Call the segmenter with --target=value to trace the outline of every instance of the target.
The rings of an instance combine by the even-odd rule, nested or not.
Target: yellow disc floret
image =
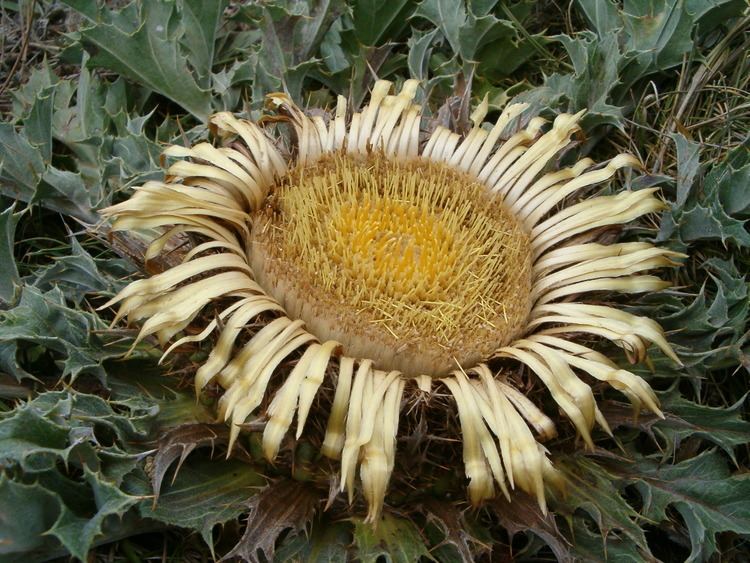
[[[342,283],[353,285],[359,280],[368,279],[383,297],[413,303],[436,301],[442,299],[460,262],[453,234],[434,212],[424,206],[417,206],[409,202],[397,201],[381,196],[373,198],[366,192],[360,202],[355,194],[347,194],[350,201],[344,202],[330,214],[331,218],[326,234],[330,237],[329,256],[332,263],[338,266],[346,276]]]

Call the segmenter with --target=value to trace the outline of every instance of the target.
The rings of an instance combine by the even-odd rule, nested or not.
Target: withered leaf
[[[249,510],[246,528],[242,537],[232,550],[220,560],[226,561],[234,557],[253,563],[263,561],[258,556],[259,550],[268,561],[273,560],[276,540],[286,529],[301,530],[312,520],[321,495],[308,483],[285,480],[274,483],[250,499],[247,505]]]
[[[186,458],[198,447],[213,447],[219,444],[228,444],[229,431],[225,425],[197,424],[187,424],[176,427],[168,432],[159,440],[151,474],[151,482],[154,493],[154,507],[158,500],[163,480],[167,472],[174,462],[179,458],[178,464],[173,477],[173,482]]]
[[[544,541],[554,553],[560,563],[570,562],[574,560],[569,550],[570,544],[559,530],[552,513],[543,514],[535,499],[519,490],[512,492],[512,502],[508,502],[504,497],[499,495],[488,505],[498,518],[501,524],[511,537],[520,532],[530,532],[536,535]]]
[[[470,563],[475,560],[476,546],[473,550],[469,542],[478,543],[469,533],[461,512],[455,504],[434,499],[428,499],[422,504],[428,521],[433,523],[441,529],[445,536],[441,543],[443,545],[450,545],[454,547],[464,563]]]

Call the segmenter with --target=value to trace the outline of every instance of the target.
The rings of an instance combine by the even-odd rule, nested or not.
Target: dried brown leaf
[[[454,504],[433,499],[429,499],[422,504],[428,520],[438,526],[446,536],[442,544],[453,545],[464,563],[470,563],[474,561],[478,551],[476,547],[472,548],[471,544],[478,545],[479,541],[468,533],[461,510]],[[480,551],[489,552],[491,547],[480,544]]]
[[[143,269],[149,274],[154,275],[170,269],[182,263],[186,254],[193,247],[189,237],[182,235],[175,236],[166,244],[163,252],[145,264],[144,259],[149,243],[147,239],[134,232],[118,231],[112,231],[108,224],[99,224],[96,229],[90,229],[89,234],[107,244],[116,254]]]
[[[511,537],[520,532],[531,532],[543,540],[551,549],[560,563],[573,561],[574,559],[569,551],[570,545],[566,538],[560,533],[552,513],[543,514],[535,499],[520,491],[515,491],[512,496],[512,502],[508,502],[504,497],[498,496],[488,505]]]
[[[472,101],[471,97],[471,93],[473,78],[473,71],[467,77],[462,73],[457,75],[454,81],[453,95],[447,97],[436,113],[429,122],[426,130],[432,133],[438,126],[442,126],[460,134],[467,134],[472,128],[470,117]]]
[[[174,462],[179,459],[172,481],[176,478],[180,468],[185,460],[197,447],[213,447],[219,444],[227,444],[229,435],[228,428],[224,425],[194,424],[187,424],[176,427],[160,438],[157,447],[157,452],[153,461],[151,475],[151,482],[154,493],[154,507],[158,500],[163,480],[167,472]]]
[[[313,519],[320,495],[310,484],[292,481],[280,481],[271,485],[260,493],[252,497],[247,504],[249,510],[246,529],[242,537],[235,547],[220,560],[225,561],[235,557],[251,563],[262,561],[258,556],[259,550],[267,561],[272,561],[274,556],[276,540],[286,529],[301,530]]]

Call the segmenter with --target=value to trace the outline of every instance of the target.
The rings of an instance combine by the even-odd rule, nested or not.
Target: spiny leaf
[[[289,18],[284,27],[290,30],[290,33],[284,34],[280,37],[288,52],[293,53],[293,64],[297,65],[314,56],[323,38],[333,22],[348,9],[346,5],[342,0],[319,0],[316,2],[312,2],[300,5],[306,10]]]
[[[71,234],[69,253],[52,257],[54,261],[50,265],[36,269],[32,275],[26,278],[27,283],[36,287],[42,291],[48,291],[56,286],[60,288],[68,301],[76,305],[80,305],[87,295],[93,293],[105,293],[114,294],[123,284],[123,279],[133,273],[134,267],[128,262],[109,257],[105,258],[94,258]]]
[[[360,518],[352,518],[355,527],[354,534],[354,544],[357,550],[357,559],[365,563],[376,563],[382,556],[388,563],[410,563],[425,558],[429,560],[434,560],[427,548],[423,537],[416,525],[409,520],[385,513],[375,528]]]
[[[331,25],[345,10],[345,4],[340,0],[324,0],[317,2],[266,6],[249,6],[248,14],[255,25],[259,25],[263,34],[258,53],[263,56],[258,57],[255,67],[260,66],[272,81],[278,82],[277,89],[283,88],[292,98],[301,102],[302,84],[307,75],[321,64],[315,56]],[[256,78],[260,69],[256,68]]]
[[[68,445],[68,430],[43,416],[35,409],[27,404],[12,412],[12,416],[6,417],[0,420],[0,458],[4,467],[12,463],[17,463],[26,471],[42,471],[54,468],[60,459],[67,463],[70,452]]]
[[[201,120],[206,120],[211,110],[209,91],[200,87],[179,50],[179,39],[172,24],[174,14],[174,3],[155,0],[141,4],[137,14],[133,14],[134,7],[126,8],[121,12],[109,12],[105,9],[103,14],[98,14],[90,26],[80,30],[82,42],[92,55],[89,64],[110,69],[169,98]],[[69,5],[75,9],[80,9],[79,2],[69,1]],[[88,12],[82,12],[87,17],[92,17]],[[135,23],[130,19],[135,15]]]
[[[605,124],[619,126],[623,117],[622,108],[615,104],[614,93],[619,81],[619,72],[624,59],[616,35],[609,35],[603,39],[588,31],[584,31],[573,37],[562,35],[552,38],[563,44],[575,69],[573,74],[554,74],[546,79],[544,85],[517,96],[516,101],[531,103],[535,110],[548,107],[558,107],[563,101],[562,109],[571,112],[587,109],[583,125],[588,129]]]
[[[491,509],[512,538],[517,534],[530,532],[542,539],[553,552],[560,563],[574,561],[569,551],[570,544],[558,529],[554,517],[551,513],[543,514],[534,498],[520,491],[514,491],[512,495],[512,501],[508,502],[504,497],[499,496],[491,501]]]
[[[746,216],[750,211],[750,136],[748,136],[743,143],[734,148],[726,157],[722,165],[713,168],[711,172],[707,177],[705,183],[710,193],[716,192],[723,207],[728,214]]]
[[[734,363],[741,359],[741,347],[744,337],[746,320],[750,307],[748,300],[748,288],[744,275],[739,272],[731,256],[730,260],[711,258],[702,263],[702,274],[708,277],[700,288],[691,288],[695,296],[693,300],[686,303],[685,299],[672,295],[655,296],[648,302],[657,305],[660,312],[659,321],[665,329],[671,332],[670,339],[679,351],[684,364],[696,370],[712,369],[716,366],[724,366],[728,361]],[[644,308],[640,308],[641,313],[645,312]]]
[[[699,172],[699,164],[696,152],[698,147],[678,133],[671,136],[677,145],[678,168],[678,198],[669,213],[663,216],[658,240],[663,241],[675,238],[685,249],[689,243],[705,240],[720,240],[725,243],[730,242],[740,246],[750,246],[750,236],[745,227],[745,220],[733,215],[743,216],[750,201],[747,180],[750,176],[749,140],[735,148],[724,160],[714,165],[704,178]]]
[[[509,75],[527,60],[535,50],[531,42],[521,40],[517,29],[511,21],[499,19],[488,12],[491,5],[483,7],[450,0],[424,0],[419,5],[413,16],[426,19],[439,29],[448,42],[454,54],[460,57],[464,64],[478,63],[482,73],[490,78],[495,79]],[[489,49],[485,56],[484,47]]]
[[[0,479],[0,538],[11,541],[0,541],[0,554],[38,551],[40,560],[47,560],[60,546],[52,538],[57,539],[71,555],[83,560],[94,542],[107,532],[111,516],[122,517],[139,499],[124,492],[119,488],[123,478],[137,467],[137,456],[128,452],[134,442],[145,438],[145,428],[153,412],[147,408],[122,408],[123,412],[117,412],[113,406],[98,396],[65,392],[47,392],[3,415],[0,421],[0,448],[3,457],[2,464],[16,480],[33,481],[33,485]],[[11,502],[18,493],[26,499],[22,506],[8,507],[2,503]],[[12,518],[3,519],[2,514],[12,514]],[[18,522],[23,528],[23,532],[16,529]]]
[[[115,440],[125,448],[132,442],[145,440],[158,407],[155,402],[142,397],[137,401],[130,402],[115,400],[106,400],[96,395],[81,393],[57,392],[47,392],[37,396],[28,404],[54,421],[72,428],[95,427],[101,431],[108,430],[112,435],[107,437],[107,441]]]
[[[99,217],[93,210],[108,201],[110,195],[104,188],[105,179],[115,172],[110,162],[122,153],[118,145],[121,141],[118,137],[110,141],[102,137],[108,119],[104,116],[102,86],[85,71],[81,74],[76,105],[68,106],[71,97],[76,91],[70,81],[59,81],[43,89],[44,110],[37,110],[41,102],[36,98],[21,127],[0,123],[0,194],[31,204],[39,204],[46,208],[72,216],[88,224],[95,224]],[[62,142],[78,157],[75,170],[66,169],[70,164],[59,162],[45,147],[51,147],[52,139]],[[129,154],[129,167],[138,166],[137,154]],[[148,170],[152,172],[154,165],[150,160]]]
[[[87,478],[96,492],[95,499],[88,490],[84,493],[92,506],[89,515],[85,517],[62,501],[60,495],[50,490],[48,481],[29,484],[15,482],[0,474],[0,560],[9,562],[24,561],[46,561],[63,556],[73,556],[84,562],[94,543],[112,541],[124,536],[147,531],[150,526],[141,522],[134,522],[127,510],[137,500],[122,493],[90,473]],[[123,519],[128,523],[122,526]],[[64,485],[70,487],[70,482]]]
[[[115,176],[126,185],[131,185],[162,177],[162,172],[158,170],[156,165],[161,149],[158,144],[147,137],[144,131],[144,127],[151,115],[135,116],[127,115],[123,121],[123,131],[116,137],[107,139],[98,146],[98,152],[95,158],[94,164],[104,169],[104,172]]]
[[[14,126],[8,123],[0,123],[0,181],[1,193],[9,198],[30,201],[45,171],[45,165],[42,157],[38,150],[31,144],[26,136],[17,132]]]
[[[681,63],[684,55],[692,49],[691,26],[694,15],[684,9],[684,0],[670,0],[657,4],[647,0],[630,0],[622,13],[622,20],[629,37],[627,48],[635,54],[635,58],[627,70],[629,84],[639,77],[655,71],[668,69]]]
[[[157,446],[157,453],[153,460],[153,468],[151,476],[151,483],[154,493],[154,506],[158,503],[160,491],[164,477],[173,463],[179,459],[172,482],[174,482],[184,461],[196,448],[209,447],[213,450],[217,443],[227,444],[229,435],[227,425],[190,424],[186,424],[172,429],[161,437]]]
[[[443,552],[450,548],[455,551],[461,561],[468,563],[474,560],[477,553],[483,551],[479,541],[471,533],[464,515],[454,503],[442,501],[435,499],[427,499],[422,506],[427,517],[428,526],[425,531],[433,544],[437,544],[432,551],[439,560],[443,559]],[[435,540],[429,532],[429,525],[437,527],[441,533],[439,539]]]
[[[212,74],[212,84],[215,95],[221,100],[217,104],[217,109],[227,111],[233,111],[240,106],[240,96],[242,93],[239,86],[246,83],[251,83],[255,77],[255,64],[258,58],[251,55],[241,61],[236,61],[230,66],[223,68],[217,72]],[[257,88],[257,94],[252,95],[252,100],[259,100],[260,88]],[[256,90],[254,84],[252,90]]]
[[[122,78],[110,86],[82,68],[78,81],[49,79],[46,72],[39,71],[36,76],[43,76],[34,87],[42,90],[25,92],[21,100],[26,103],[26,96],[32,96],[30,110],[18,119],[14,126],[0,126],[0,194],[69,215],[88,224],[96,224],[99,219],[95,209],[109,202],[115,189],[135,181],[142,181],[154,177],[160,147],[144,135],[143,127],[149,116],[133,116],[127,110],[132,103],[127,99]],[[41,143],[47,140],[61,143],[74,159],[65,158],[57,154],[47,155]],[[45,111],[37,111],[39,96],[45,96]],[[81,64],[86,65],[89,56],[84,55]]]
[[[37,378],[22,367],[18,357],[18,347],[17,342],[13,340],[5,341],[0,340],[0,372],[11,376],[18,381],[25,379],[33,380]]]
[[[251,498],[247,503],[248,515],[247,526],[239,543],[222,558],[222,562],[233,557],[239,557],[250,562],[262,561],[258,555],[259,551],[266,560],[272,560],[275,550],[275,543],[281,533],[288,529],[301,530],[312,520],[319,500],[318,493],[307,484],[291,481],[280,481],[273,484]]]
[[[54,98],[56,89],[53,85],[41,91],[35,99],[28,116],[25,120],[25,132],[28,139],[39,151],[45,163],[50,163],[52,155],[52,119],[54,107]]]
[[[94,76],[87,66],[90,59],[88,54],[84,51],[80,66],[81,70],[75,92],[76,97],[75,112],[69,116],[64,125],[60,124],[61,115],[56,115],[53,124],[53,131],[60,139],[68,142],[75,141],[83,142],[101,136],[105,133],[108,120],[104,106],[109,101],[111,106],[113,98],[117,93],[117,89],[105,93],[104,85]],[[59,113],[66,114],[67,105]],[[65,134],[61,134],[64,130]]]
[[[16,226],[22,214],[14,212],[14,205],[4,210],[0,215],[0,304],[9,304],[14,301],[16,292],[20,285],[20,279],[16,265],[13,250],[15,238],[15,232]]]
[[[326,68],[333,74],[342,72],[351,67],[351,65],[344,46],[344,40],[342,36],[345,32],[343,21],[343,16],[335,20],[326,32],[320,44],[320,54]]]
[[[580,9],[593,30],[602,38],[613,32],[622,25],[617,4],[611,0],[575,0],[576,6]]]
[[[702,32],[706,33],[723,22],[719,14],[726,19],[742,15],[742,3],[735,0],[672,0],[656,3],[650,0],[630,0],[621,9],[609,0],[576,0],[576,4],[601,38],[614,37],[620,29],[623,38],[625,58],[621,66],[623,87],[619,91],[624,92],[640,79],[656,72],[666,70],[682,64],[683,58],[694,46],[694,30],[700,23]]]
[[[693,549],[687,562],[706,561],[717,552],[716,533],[728,531],[746,535],[750,533],[750,505],[747,501],[750,496],[750,474],[744,473],[732,475],[721,455],[715,451],[707,451],[697,456],[674,465],[662,465],[652,459],[643,459],[632,465],[623,467],[622,474],[635,483],[643,499],[643,513],[645,517],[657,521],[665,521],[668,517],[665,509],[671,505],[681,514],[688,529]]]
[[[560,514],[567,515],[569,522],[576,510],[583,510],[592,518],[598,527],[602,540],[615,531],[625,535],[645,556],[651,556],[643,530],[637,522],[639,516],[628,503],[623,499],[615,485],[616,477],[601,465],[583,456],[576,456],[558,460],[557,467],[562,470],[566,479],[566,486],[563,495],[554,503],[553,508]]]
[[[10,310],[0,312],[0,340],[13,344],[4,350],[0,363],[5,369],[17,364],[16,354],[19,346],[15,341],[22,340],[40,345],[59,356],[64,376],[76,377],[83,372],[92,373],[104,381],[105,373],[101,363],[107,358],[118,356],[121,352],[112,347],[107,349],[95,334],[95,330],[103,330],[105,326],[98,316],[69,308],[66,304],[62,292],[57,287],[45,293],[26,285],[22,291],[18,304]],[[25,374],[11,371],[11,375],[21,379]]]
[[[0,475],[0,557],[9,561],[20,561],[22,557],[33,557],[36,551],[41,551],[55,541],[43,535],[55,524],[62,510],[60,500],[52,493],[37,484],[27,485],[10,480],[4,475]]]
[[[693,16],[694,26],[697,27],[699,34],[704,35],[731,20],[740,17],[748,6],[744,0],[685,0],[684,9]]]
[[[374,46],[382,44],[385,37],[396,37],[405,29],[410,13],[414,11],[413,3],[403,0],[359,0],[354,5],[352,14],[354,31],[358,39],[366,46]]]
[[[682,213],[680,217],[679,229],[680,237],[684,242],[690,242],[698,240],[715,239],[724,242],[732,242],[741,246],[750,246],[750,238],[744,226],[744,221],[737,220],[727,214],[718,201],[714,201],[707,204],[699,203]]]
[[[302,532],[287,536],[276,551],[274,561],[281,563],[291,561],[303,561],[307,563],[344,563],[350,560],[347,548],[352,540],[351,526],[345,522],[333,522],[327,519],[315,519],[309,534]]]
[[[25,82],[16,89],[10,92],[13,100],[13,108],[9,117],[18,119],[28,116],[34,104],[43,91],[59,82],[59,79],[49,64],[45,61],[31,69],[28,77]]]
[[[463,54],[460,39],[461,30],[466,22],[467,16],[465,7],[463,3],[450,0],[426,0],[421,3],[413,16],[426,19],[439,29],[450,45],[453,52],[457,54]]]
[[[208,81],[213,65],[216,36],[223,12],[227,4],[227,0],[183,0],[178,4],[182,17],[183,34],[181,41],[189,53],[188,57],[193,67],[201,80],[201,87],[205,89],[210,85]]]
[[[197,455],[188,459],[182,466],[174,481],[163,486],[160,492],[158,503],[154,506],[150,497],[152,490],[147,476],[128,475],[124,483],[124,489],[131,494],[139,495],[147,498],[139,506],[140,513],[143,517],[198,531],[208,546],[213,551],[212,531],[215,526],[233,519],[245,512],[248,500],[257,494],[257,489],[265,484],[265,480],[251,465],[235,460],[208,459]]]
[[[568,111],[589,108],[589,116],[584,122],[585,130],[601,124],[621,126],[623,107],[630,103],[634,85],[649,76],[682,64],[684,56],[695,47],[693,30],[699,21],[708,25],[708,16],[721,4],[725,17],[740,17],[742,9],[737,2],[716,2],[712,0],[693,0],[687,10],[684,0],[670,0],[660,3],[644,0],[633,0],[620,9],[608,0],[577,0],[576,3],[583,14],[592,24],[596,33],[585,30],[573,36],[561,35],[551,38],[564,44],[575,70],[574,74],[555,73],[545,79],[544,84],[520,95],[518,101],[532,102],[537,107],[555,108],[561,106]],[[715,228],[696,209],[696,225],[703,224],[706,229]],[[712,20],[711,26],[706,25],[705,30],[715,26],[721,21]],[[710,209],[703,214],[712,215],[718,213]],[[725,218],[718,217],[719,224]],[[735,229],[733,236],[740,235]]]
[[[750,442],[750,423],[742,419],[745,397],[729,407],[712,407],[698,404],[685,399],[675,390],[659,395],[665,418],[661,419],[651,414],[641,414],[636,421],[631,408],[622,404],[609,402],[602,404],[602,412],[612,427],[623,426],[637,427],[653,436],[657,434],[666,439],[665,457],[670,456],[677,450],[681,441],[691,437],[695,437],[714,443],[723,449],[736,464],[734,453],[736,446]]]
[[[591,530],[589,523],[585,517],[576,516],[572,518],[571,527],[571,555],[577,563],[600,563],[604,562],[621,563],[657,563],[658,559],[651,556],[644,556],[643,552],[639,550],[636,544],[628,539],[620,537],[616,534],[612,533],[605,535]]]
[[[684,206],[690,196],[694,181],[700,169],[700,144],[692,141],[688,139],[681,134],[672,134],[671,137],[675,143],[675,147],[677,152],[677,175],[675,179],[677,194],[676,198],[673,204],[678,209]]]
[[[68,510],[64,510],[48,533],[59,539],[72,555],[84,560],[95,538],[102,533],[102,528],[106,519],[111,516],[120,516],[139,501],[139,498],[124,493],[114,484],[103,479],[86,467],[84,467],[86,481],[92,489],[96,510],[94,514],[83,517],[77,516]]]
[[[96,206],[91,199],[92,193],[88,192],[82,176],[80,173],[59,169],[50,165],[45,172],[29,203],[39,203],[48,208],[77,218],[88,224],[95,224],[98,220],[98,215],[92,210]]]
[[[569,110],[587,108],[587,114],[591,114],[588,126],[592,126],[592,118],[596,116],[599,123],[618,125],[622,117],[621,108],[609,103],[612,91],[619,83],[618,63],[622,57],[616,36],[612,35],[599,41],[589,32],[582,32],[573,39],[565,35],[556,38],[562,43],[569,55],[575,70],[574,78],[575,84],[569,89],[568,96],[573,105]]]
[[[98,447],[103,441],[124,444],[139,440],[145,440],[150,423],[156,412],[155,405],[146,401],[132,406],[121,402],[109,402],[96,395],[60,391],[41,393],[28,402],[23,403],[0,417],[0,435],[5,442],[2,452],[9,459],[22,463],[29,458],[37,455],[37,448],[44,458],[51,451],[64,460],[68,457],[64,449],[87,440]],[[126,452],[118,446],[101,447],[101,451]],[[37,466],[42,465],[41,469],[49,468],[46,463],[33,462]],[[100,435],[88,431],[95,429]]]
[[[433,48],[433,42],[440,29],[435,29],[431,31],[420,32],[415,30],[408,42],[409,49],[408,60],[408,66],[410,74],[412,77],[421,81],[426,81],[428,77],[430,56]]]
[[[215,415],[209,405],[197,400],[191,390],[180,388],[180,379],[165,377],[163,371],[150,360],[132,358],[126,362],[119,362],[108,365],[108,382],[113,400],[129,405],[143,400],[158,405],[158,412],[155,416],[154,422],[159,431],[165,432],[172,427],[196,423],[209,423],[215,421]]]

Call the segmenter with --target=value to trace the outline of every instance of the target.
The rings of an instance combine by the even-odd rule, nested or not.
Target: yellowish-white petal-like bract
[[[421,107],[413,102],[419,83],[409,79],[395,95],[388,81],[376,81],[367,107],[353,113],[339,96],[334,114],[311,117],[283,93],[269,94],[268,103],[275,116],[257,123],[219,112],[210,119],[218,143],[167,147],[165,154],[171,161],[165,182],[147,182],[128,200],[103,210],[115,229],[147,228],[161,233],[149,246],[144,259],[153,260],[180,239],[190,242],[182,263],[147,279],[133,282],[105,306],[118,305],[115,321],[143,322],[137,341],[154,334],[164,346],[187,327],[208,316],[199,332],[180,338],[166,350],[211,338],[212,350],[195,375],[196,393],[213,382],[224,389],[218,414],[230,424],[233,443],[246,419],[265,405],[264,455],[273,461],[297,416],[296,437],[304,432],[321,387],[333,390],[321,453],[340,462],[342,487],[352,499],[359,489],[369,505],[368,521],[378,521],[396,460],[400,417],[409,392],[452,396],[460,426],[469,498],[475,504],[500,492],[510,498],[515,487],[533,495],[546,512],[545,486],[561,481],[541,442],[556,436],[555,413],[544,414],[515,384],[524,377],[538,377],[589,449],[595,424],[610,432],[588,382],[599,380],[622,392],[635,406],[660,414],[657,397],[645,381],[575,339],[598,335],[622,348],[632,362],[643,361],[651,343],[678,362],[658,323],[600,303],[602,292],[637,293],[661,290],[668,285],[648,271],[676,265],[679,255],[644,242],[602,243],[597,234],[664,208],[653,190],[623,191],[614,195],[587,197],[593,187],[612,178],[620,169],[639,165],[631,155],[619,155],[601,166],[586,158],[564,169],[555,168],[556,157],[569,145],[584,112],[560,115],[550,124],[538,116],[524,122],[525,104],[509,104],[493,124],[484,125],[489,105],[483,101],[471,115],[473,126],[465,136],[442,126],[424,131]],[[200,314],[210,302],[219,306],[212,316]],[[284,123],[294,135],[282,141]]]

